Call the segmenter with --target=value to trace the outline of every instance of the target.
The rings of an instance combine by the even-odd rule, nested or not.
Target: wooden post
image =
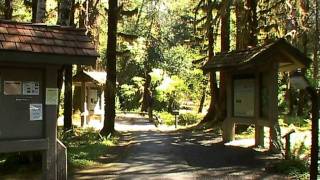
[[[229,142],[234,140],[235,132],[235,125],[233,121],[231,121],[233,108],[232,102],[233,100],[233,95],[232,90],[233,92],[232,77],[227,73],[225,74],[226,90],[226,94],[227,112],[227,117],[223,122],[222,126],[223,132],[222,137],[223,135],[223,142]]]
[[[48,142],[48,150],[44,151],[43,156],[43,163],[44,179],[49,180],[56,180],[57,178],[57,172],[56,159],[57,151],[56,147],[57,131],[57,105],[45,105],[44,111],[45,121],[45,134],[47,138]],[[45,84],[46,84],[45,88],[57,88],[57,79],[54,77],[57,77],[58,67],[47,66],[46,68],[45,77]],[[45,97],[47,96],[46,94]]]
[[[283,138],[285,138],[285,144],[286,142],[285,147],[285,159],[287,159],[287,160],[291,158],[291,152],[290,148],[291,146],[290,139],[290,135],[296,131],[293,129],[291,130],[282,137]]]
[[[258,72],[256,73],[255,74],[255,107],[254,111],[255,115],[255,146],[257,147],[259,146],[264,147],[264,127],[258,124],[258,120],[259,120],[261,115],[260,111],[261,105],[260,107],[261,92],[260,94],[261,88],[260,83],[261,85],[261,80],[260,73]]]
[[[86,86],[84,81],[82,81],[81,84],[81,127],[83,127],[86,122]]]
[[[60,180],[67,180],[67,149],[65,145],[62,142],[57,139],[57,179]]]

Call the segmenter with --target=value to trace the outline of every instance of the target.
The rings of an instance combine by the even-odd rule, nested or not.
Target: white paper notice
[[[40,87],[40,86],[39,82],[27,81],[28,82],[23,82],[23,95],[39,95]]]
[[[30,120],[33,121],[42,120],[43,112],[42,104],[30,104]]]
[[[58,105],[58,88],[46,88],[46,105]]]

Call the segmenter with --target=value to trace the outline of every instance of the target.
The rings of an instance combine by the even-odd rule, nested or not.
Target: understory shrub
[[[269,171],[273,172],[278,173],[284,174],[292,176],[296,179],[309,179],[308,168],[308,167],[305,161],[297,159],[292,159],[288,160],[283,160],[275,164],[271,167],[270,167]]]
[[[172,113],[166,112],[161,112],[157,113],[160,118],[161,119],[163,124],[170,125],[174,125],[175,122],[174,115],[170,114]]]
[[[80,168],[89,166],[94,165],[99,163],[98,158],[105,154],[108,147],[113,145],[117,140],[117,138],[109,139],[103,138],[105,137],[100,136],[98,131],[92,128],[84,128],[86,129],[78,128],[73,129],[65,132],[61,129],[58,130],[58,138],[66,145],[68,153],[68,164],[70,165],[71,169],[76,168]]]
[[[183,113],[185,114],[180,114],[178,120],[179,118],[178,124],[181,125],[185,126],[188,125],[195,124],[199,122],[203,119],[203,115],[194,113]]]

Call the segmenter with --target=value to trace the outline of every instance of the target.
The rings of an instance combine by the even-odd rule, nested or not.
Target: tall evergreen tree
[[[72,65],[64,65],[64,82],[65,86],[64,95],[64,130],[70,130],[72,127]],[[57,24],[60,25],[65,26],[69,26],[71,21],[70,20],[72,11],[73,0],[62,0],[59,4],[58,17]]]
[[[36,21],[34,22],[39,23],[45,23],[46,19],[46,2],[48,1],[44,0],[37,0],[37,6],[36,17]]]
[[[13,9],[13,4],[12,0],[5,0],[4,14],[4,18],[7,20],[11,20],[12,19]]]
[[[119,11],[118,4],[118,0],[109,0],[108,19],[108,37],[107,42],[106,67],[107,77],[105,89],[105,103],[106,101],[105,110],[105,114],[104,125],[100,133],[105,136],[109,135],[110,133],[114,133],[115,129],[114,130],[115,118],[115,105],[116,83],[116,68],[117,50],[116,52],[117,46],[117,27]]]

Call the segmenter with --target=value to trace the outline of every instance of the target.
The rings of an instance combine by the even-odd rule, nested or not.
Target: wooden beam
[[[38,151],[47,150],[48,148],[48,140],[46,139],[32,139],[30,140],[13,140],[1,141],[0,144],[0,152],[3,153],[13,152],[32,151]]]
[[[45,105],[44,111],[45,125],[45,136],[47,137],[48,141],[48,148],[43,154],[43,167],[44,175],[43,179],[50,180],[56,180],[57,178],[57,163],[56,165],[57,157],[57,148],[56,144],[57,134],[57,105]],[[60,66],[49,66],[49,64],[46,68],[45,78],[46,88],[57,88],[57,78],[58,68],[60,68]]]
[[[69,64],[76,64],[91,65],[95,65],[97,57],[85,56],[62,55],[49,54],[41,53],[21,52],[13,51],[7,51],[3,50],[2,52],[1,50],[0,62],[5,62],[10,63],[14,62],[27,63],[33,63],[52,64],[56,64],[60,65]]]

